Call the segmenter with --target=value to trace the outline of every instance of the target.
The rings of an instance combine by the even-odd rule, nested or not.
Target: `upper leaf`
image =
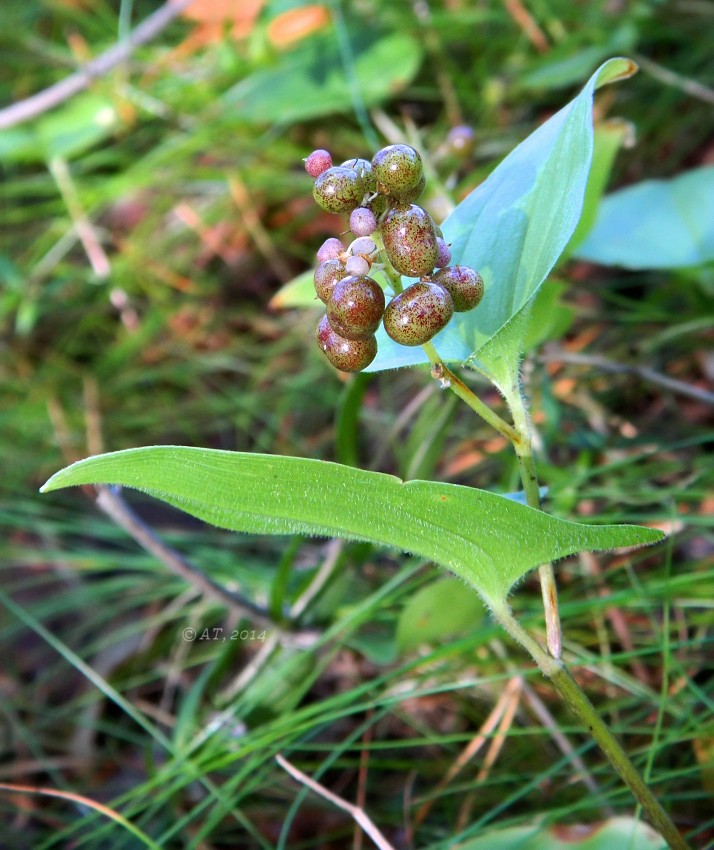
[[[583,525],[562,520],[503,497],[464,486],[423,481],[404,482],[392,476],[317,460],[171,446],[132,449],[88,458],[59,471],[42,487],[43,492],[79,484],[117,484],[137,488],[216,526],[250,533],[324,535],[369,541],[419,555],[443,565],[471,584],[490,606],[502,604],[514,582],[541,563],[586,549],[595,550],[655,542],[663,536],[658,531],[634,526],[605,526]]]
[[[665,180],[647,180],[609,195],[601,203],[594,226],[583,243],[575,252],[579,258],[607,265],[615,265],[633,269],[673,268],[699,265],[714,261],[714,166],[705,166],[684,173],[673,179]]]
[[[611,59],[596,72],[579,95],[520,144],[448,217],[442,227],[446,241],[452,243],[452,263],[463,263],[479,270],[487,287],[482,303],[473,312],[456,314],[445,330],[434,338],[435,347],[444,360],[463,362],[473,357],[486,372],[494,371],[504,357],[517,364],[526,323],[515,319],[526,310],[573,234],[581,213],[593,151],[592,98],[596,87],[634,73],[634,63],[625,59]],[[367,371],[379,371],[428,361],[422,349],[396,345],[382,330],[378,333],[379,353]],[[507,339],[497,340],[502,331]]]

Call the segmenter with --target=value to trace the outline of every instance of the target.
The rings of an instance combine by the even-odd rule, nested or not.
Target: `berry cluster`
[[[326,304],[326,313],[318,324],[316,338],[319,346],[333,365],[343,371],[361,371],[371,363],[377,352],[376,331],[382,321],[387,334],[399,344],[411,346],[423,345],[447,325],[455,311],[464,312],[476,307],[483,296],[483,281],[477,272],[464,265],[449,266],[451,255],[440,229],[425,210],[414,203],[424,191],[426,182],[419,153],[407,144],[385,146],[371,160],[353,159],[333,167],[330,154],[323,150],[314,151],[305,161],[305,169],[315,180],[313,195],[320,208],[333,213],[350,213],[349,226],[354,239],[346,249],[338,238],[328,239],[317,252],[318,265],[314,277],[316,294]],[[387,262],[396,273],[421,279],[397,294],[387,305],[382,287],[369,275],[372,269],[384,268]],[[378,231],[381,236],[386,262],[372,236]]]

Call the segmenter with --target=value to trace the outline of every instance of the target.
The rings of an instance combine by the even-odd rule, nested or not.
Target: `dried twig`
[[[96,503],[100,509],[131,536],[139,544],[163,563],[171,571],[201,591],[205,596],[243,616],[247,614],[258,624],[271,628],[275,625],[264,610],[242,595],[228,590],[208,577],[199,569],[191,564],[177,552],[162,541],[131,509],[114,488],[98,486]]]
[[[504,0],[504,5],[508,13],[514,21],[537,50],[541,53],[546,53],[550,49],[547,38],[540,27],[525,6],[520,0]]]
[[[348,802],[337,796],[295,767],[278,753],[275,757],[278,764],[299,782],[350,815],[354,819],[380,850],[395,850],[392,846],[373,823],[364,810]]]
[[[135,49],[153,39],[178,15],[194,1],[192,0],[169,0],[134,29],[125,40],[120,41],[94,59],[88,62],[77,71],[59,82],[25,99],[0,110],[0,129],[6,129],[34,118],[61,104],[89,86],[92,81],[105,75],[115,67],[128,59]]]
[[[647,367],[613,362],[601,356],[567,352],[559,349],[555,349],[543,354],[538,357],[540,362],[555,362],[589,366],[607,372],[618,374],[631,374],[680,394],[708,404],[714,405],[714,393],[699,388],[655,371]]]
[[[643,72],[647,73],[664,84],[679,89],[688,95],[707,103],[714,104],[714,89],[704,85],[699,82],[672,71],[644,56],[637,54],[634,58]]]
[[[83,208],[66,160],[56,157],[49,161],[48,166],[63,199],[73,225],[76,234],[82,244],[90,264],[96,276],[102,281],[110,276],[111,266],[94,226],[86,214]]]
[[[498,726],[514,694],[517,694],[522,686],[522,678],[516,675],[508,683],[493,708],[475,736],[462,751],[450,767],[446,774],[439,782],[429,800],[423,803],[414,816],[414,826],[419,826],[425,819],[432,807],[439,793],[450,784],[463,769],[472,761],[487,742]]]

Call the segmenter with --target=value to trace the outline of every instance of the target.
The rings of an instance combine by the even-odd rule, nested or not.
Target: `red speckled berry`
[[[433,276],[433,280],[447,290],[450,294],[454,303],[454,307],[457,312],[465,312],[471,310],[479,304],[484,294],[484,283],[479,273],[467,266],[457,265],[452,267],[442,268]]]
[[[427,342],[448,324],[454,312],[454,306],[450,294],[442,287],[434,283],[420,282],[411,285],[391,301],[384,312],[384,327],[386,332],[395,342],[407,346],[421,345]]]
[[[365,192],[363,180],[354,169],[338,166],[325,170],[317,177],[313,189],[313,196],[317,204],[323,209],[332,213],[346,212],[359,207]]]
[[[373,335],[378,327],[384,313],[385,305],[384,292],[377,282],[371,278],[363,275],[354,275],[343,279],[336,284],[327,303],[327,316],[331,326],[342,337],[353,340],[365,339]]]
[[[374,335],[362,340],[350,340],[342,337],[333,330],[325,314],[320,321],[316,330],[316,340],[320,348],[332,364],[338,369],[345,372],[358,372],[367,367],[374,359],[377,353],[377,342]]]
[[[319,149],[312,152],[305,160],[305,168],[309,175],[315,178],[332,166],[332,158],[327,150]]]
[[[360,158],[344,161],[341,166],[350,168],[357,172],[363,182],[365,192],[372,193],[376,191],[376,179],[374,175],[371,162]]]
[[[414,204],[396,206],[388,211],[383,220],[381,229],[384,245],[388,258],[396,270],[402,274],[414,277],[429,275],[435,269],[438,253],[437,238],[435,233],[432,219],[425,210]]]
[[[372,160],[372,169],[377,182],[389,193],[397,196],[416,187],[423,175],[423,169],[421,157],[415,149],[402,143],[385,147],[376,153]]]
[[[314,283],[317,296],[326,304],[336,284],[348,275],[344,265],[337,258],[321,263],[314,272]]]
[[[415,186],[410,189],[399,192],[394,190],[390,194],[390,198],[401,204],[412,203],[418,199],[423,193],[426,186],[426,179],[424,175],[422,175],[421,179]]]

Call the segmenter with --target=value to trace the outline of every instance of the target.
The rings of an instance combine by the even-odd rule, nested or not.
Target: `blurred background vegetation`
[[[274,761],[278,752],[340,796],[364,808],[396,848],[482,847],[516,847],[488,831],[530,824],[571,826],[633,813],[634,803],[517,649],[501,638],[484,612],[430,565],[363,545],[232,535],[208,528],[134,494],[126,497],[136,512],[200,577],[188,581],[138,546],[79,490],[39,497],[36,490],[58,467],[91,453],[162,442],[333,459],[408,477],[430,477],[505,492],[517,490],[518,472],[507,446],[438,391],[423,369],[348,378],[332,371],[311,340],[319,309],[286,309],[281,286],[310,269],[318,245],[347,225],[315,207],[301,160],[315,147],[329,148],[336,163],[403,139],[421,147],[433,177],[426,204],[440,220],[530,131],[569,100],[603,59],[622,54],[639,61],[638,76],[597,96],[596,119],[622,118],[609,189],[697,170],[694,182],[714,196],[714,68],[710,60],[714,5],[706,0],[572,3],[564,0],[359,0],[310,4],[293,0],[198,0],[76,95],[20,124],[0,108],[0,465],[1,783],[17,786],[0,792],[3,848],[339,848],[360,845],[360,832],[348,815],[296,783]],[[670,532],[667,544],[642,552],[574,558],[559,564],[567,658],[695,847],[714,847],[714,680],[712,676],[712,314],[714,234],[692,191],[673,204],[696,238],[695,259],[601,263],[604,240],[559,266],[549,287],[553,320],[522,369],[538,432],[539,466],[552,511],[566,517],[654,523]],[[4,0],[0,17],[0,103],[10,107],[57,82],[113,46],[163,6],[144,0]],[[528,580],[513,601],[525,625],[542,634],[538,584]],[[265,608],[267,619],[202,588],[201,575]],[[227,640],[182,640],[185,629],[222,629]],[[651,247],[679,239],[667,220],[656,225]],[[645,199],[630,215],[639,225],[661,206]],[[499,396],[469,377],[493,406]]]

